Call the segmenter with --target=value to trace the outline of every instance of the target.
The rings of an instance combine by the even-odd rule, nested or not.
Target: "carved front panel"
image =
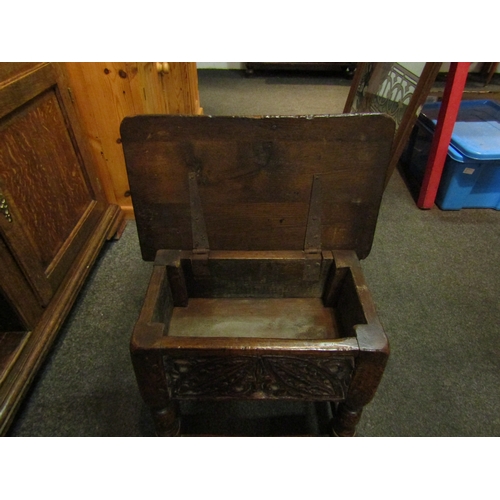
[[[0,86],[0,190],[2,194],[0,220],[1,233],[42,306],[46,306],[73,266],[78,255],[92,234],[106,207],[99,193],[93,189],[98,185],[92,172],[93,168],[86,153],[85,139],[80,132],[79,124],[72,105],[63,73],[59,71],[59,65],[40,63],[31,71],[24,73]]]
[[[165,371],[171,397],[179,399],[204,398],[217,399],[233,398],[248,399],[290,399],[318,401],[323,400],[342,400],[349,384],[355,361],[352,357],[329,357],[277,356],[272,355],[223,357],[213,356],[176,356],[164,355]]]

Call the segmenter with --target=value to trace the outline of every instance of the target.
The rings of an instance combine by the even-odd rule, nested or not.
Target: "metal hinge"
[[[319,175],[314,175],[312,184],[308,218],[304,247],[305,257],[304,272],[303,281],[316,281],[320,278],[322,257],[321,248],[321,184]]]
[[[193,272],[195,276],[207,276],[210,274],[208,262],[209,258],[209,245],[207,231],[197,184],[196,174],[192,171],[189,175],[189,187],[190,199],[191,221],[193,245],[193,252],[191,260]]]

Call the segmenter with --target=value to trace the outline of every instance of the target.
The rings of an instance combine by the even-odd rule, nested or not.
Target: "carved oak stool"
[[[279,400],[326,401],[333,406],[332,435],[353,436],[364,406],[374,397],[389,354],[387,339],[379,321],[359,263],[370,252],[394,135],[394,122],[386,116],[374,114],[306,117],[264,117],[260,118],[150,115],[124,119],[121,133],[143,259],[154,261],[153,273],[131,341],[131,355],[141,395],[151,411],[158,436],[180,435],[179,400]]]

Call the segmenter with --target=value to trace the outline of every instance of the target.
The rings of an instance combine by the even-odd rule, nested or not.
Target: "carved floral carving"
[[[282,399],[339,400],[344,399],[353,369],[354,361],[349,357],[325,358],[321,357],[275,356],[270,355],[226,357],[208,356],[176,356],[164,355],[164,364],[170,396],[178,399],[203,398],[223,399],[228,398],[255,399]]]

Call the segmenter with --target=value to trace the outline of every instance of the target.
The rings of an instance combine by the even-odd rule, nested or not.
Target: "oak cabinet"
[[[79,117],[72,101],[66,73],[62,65],[47,63],[1,63],[0,68],[0,306],[3,311],[0,317],[0,434],[5,432],[21,399],[72,304],[101,246],[117,229],[121,222],[120,208],[107,202],[93,165],[93,159],[81,129]]]

